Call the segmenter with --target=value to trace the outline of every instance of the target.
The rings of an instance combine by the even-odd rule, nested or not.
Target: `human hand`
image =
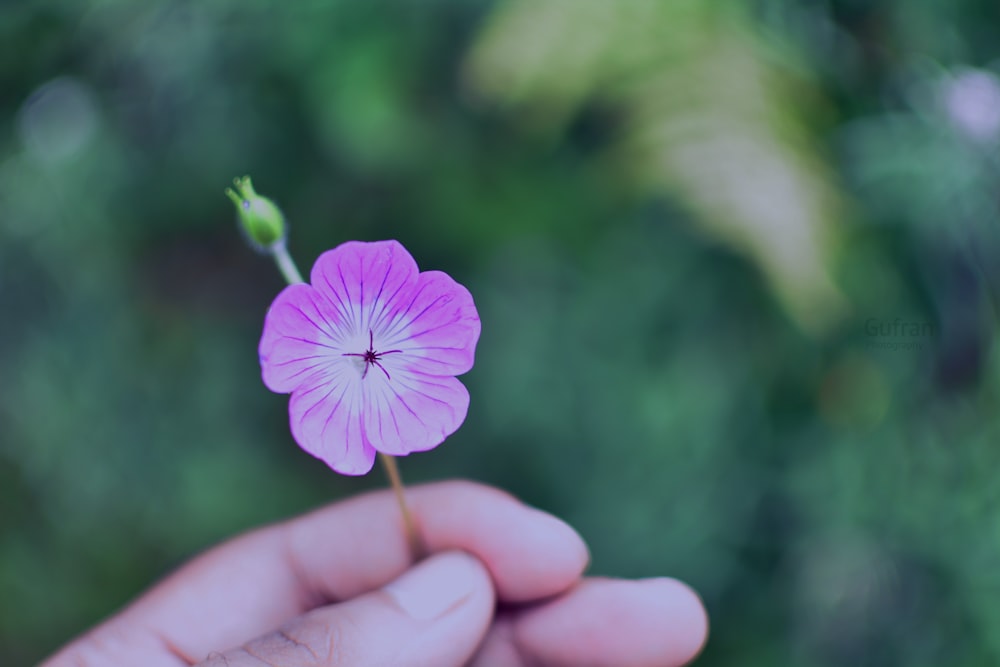
[[[706,638],[707,619],[699,599],[689,588],[672,579],[622,580],[581,578],[589,557],[583,541],[568,525],[495,489],[467,482],[443,482],[408,489],[409,504],[432,556],[417,564],[411,562],[399,511],[390,492],[376,492],[335,504],[287,522],[259,529],[225,543],[194,559],[112,618],[75,641],[44,663],[42,667],[174,667],[197,664],[203,667],[318,666],[356,667],[549,666],[669,667],[682,665],[696,655]]]

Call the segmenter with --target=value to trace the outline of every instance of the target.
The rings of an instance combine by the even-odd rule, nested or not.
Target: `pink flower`
[[[319,256],[311,272],[311,284],[290,285],[278,295],[268,311],[259,350],[263,381],[274,392],[291,394],[289,407],[291,431],[299,446],[338,472],[352,476],[368,473],[378,452],[397,456],[432,449],[460,426],[467,415],[469,392],[455,377],[472,369],[481,324],[470,292],[440,271],[419,272],[413,258],[398,241],[364,242],[351,241]]]

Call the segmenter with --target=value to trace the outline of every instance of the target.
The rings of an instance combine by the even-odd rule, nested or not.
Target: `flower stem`
[[[286,244],[283,241],[271,247],[271,253],[276,263],[279,270],[289,285],[299,284],[305,282],[293,260],[288,252]]]
[[[399,472],[395,457],[379,452],[378,456],[387,474],[402,515],[406,534],[412,558],[416,561],[421,560],[426,554],[426,549],[415,522],[406,502],[403,484]]]
[[[416,561],[422,559],[427,553],[413,516],[409,509],[406,501],[403,483],[394,457],[380,452],[378,456],[387,474],[402,515],[406,535],[412,558]],[[282,241],[271,246],[270,251],[279,270],[289,285],[304,283],[302,276],[287,249],[286,242]]]

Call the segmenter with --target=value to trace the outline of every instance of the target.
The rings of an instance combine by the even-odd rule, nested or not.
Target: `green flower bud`
[[[257,194],[254,190],[249,176],[234,179],[235,188],[226,188],[225,192],[237,207],[239,225],[249,243],[260,251],[269,252],[278,244],[284,241],[287,231],[287,226],[283,215],[278,207],[269,199]]]

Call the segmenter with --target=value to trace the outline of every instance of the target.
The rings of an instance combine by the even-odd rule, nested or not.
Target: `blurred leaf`
[[[676,196],[693,210],[706,232],[751,255],[758,262],[793,315],[807,329],[819,333],[838,321],[847,306],[826,268],[838,234],[834,222],[844,209],[831,184],[832,176],[822,164],[797,115],[803,94],[816,96],[806,85],[794,85],[764,56],[731,3],[716,5],[697,2],[661,3],[654,0],[632,0],[611,4],[598,0],[529,2],[516,0],[504,3],[492,18],[469,62],[467,78],[475,91],[491,99],[526,108],[533,125],[561,126],[587,103],[610,103],[622,115],[609,174],[622,173],[639,187]]]

